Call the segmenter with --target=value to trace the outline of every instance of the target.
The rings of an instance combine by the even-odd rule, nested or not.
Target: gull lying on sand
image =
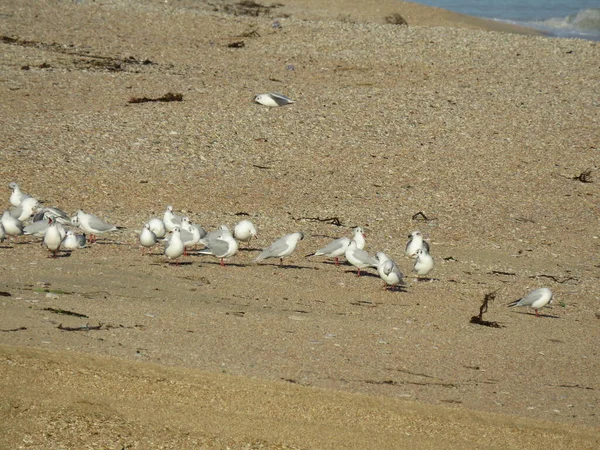
[[[259,262],[268,258],[280,258],[280,265],[283,265],[283,258],[290,255],[295,249],[299,241],[304,238],[303,232],[296,232],[284,236],[272,243],[268,248],[264,249],[260,255],[254,259],[254,262]]]
[[[139,236],[139,241],[143,248],[149,248],[153,246],[158,242],[158,238],[156,234],[150,229],[150,224],[146,223]]]
[[[22,235],[24,227],[22,222],[16,218],[12,217],[9,211],[5,211],[0,219],[0,223],[3,225],[4,231],[7,236],[11,236],[15,238],[15,241],[17,236]]]
[[[254,100],[255,102],[263,105],[273,107],[282,106],[290,104],[295,103],[293,100],[284,95],[276,93],[267,93],[263,94],[255,95]]]
[[[553,300],[553,294],[551,290],[547,288],[540,288],[530,292],[526,296],[511,303],[507,305],[508,307],[523,306],[528,306],[535,310],[536,317],[539,317],[538,309],[540,309],[545,306],[551,304]]]
[[[66,250],[73,250],[81,248],[85,248],[86,244],[86,235],[84,234],[80,235],[76,234],[74,230],[68,230],[65,237],[63,239],[61,247]]]

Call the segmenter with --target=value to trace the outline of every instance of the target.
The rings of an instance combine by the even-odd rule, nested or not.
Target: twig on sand
[[[493,321],[489,321],[483,320],[483,314],[487,312],[488,308],[488,304],[496,298],[496,294],[498,293],[499,289],[498,290],[485,294],[484,298],[480,307],[479,315],[474,316],[470,319],[470,323],[491,327],[496,328],[501,328],[502,326],[497,322]]]

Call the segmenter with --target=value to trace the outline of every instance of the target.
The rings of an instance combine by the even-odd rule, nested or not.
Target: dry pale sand
[[[81,208],[127,228],[85,249],[50,260],[34,238],[0,243],[0,448],[598,448],[599,444],[600,179],[598,172],[600,57],[599,43],[490,31],[500,25],[414,5],[394,2],[331,2],[326,9],[311,0],[287,1],[280,7],[242,9],[236,2],[103,1],[91,2],[6,0],[0,4],[1,49],[0,70],[0,186],[8,209],[9,181],[18,181],[25,191],[71,213]],[[140,253],[136,230],[170,204],[207,228],[234,223],[247,214],[259,227],[259,238],[221,267],[210,257],[188,255],[179,267],[166,264],[158,247],[151,256]],[[388,252],[409,275],[412,263],[402,256],[408,232],[419,228],[428,236],[436,263],[431,283],[408,280],[403,291],[384,292],[373,270],[358,279],[350,266],[336,267],[325,259],[303,257],[359,224],[367,229],[367,250]],[[259,250],[281,235],[299,229],[307,235],[283,269],[276,262],[250,263]],[[541,285],[553,289],[556,302],[537,319],[531,311],[505,308],[508,302]],[[254,93],[277,91],[296,99],[295,105],[272,109],[252,103]],[[499,322],[501,329],[470,324],[486,294],[499,290],[484,319]],[[130,97],[159,97],[169,92],[183,94],[183,102],[128,104]],[[395,11],[407,19],[409,26],[383,24]],[[77,332],[58,328],[88,326]]]

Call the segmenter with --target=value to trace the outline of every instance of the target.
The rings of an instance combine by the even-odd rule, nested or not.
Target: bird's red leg
[[[339,258],[337,257],[335,257],[335,265],[338,266],[339,266]]]
[[[536,317],[539,317],[538,309],[535,309]]]
[[[220,264],[221,266],[225,266],[224,261],[224,260],[222,257],[220,260]]]

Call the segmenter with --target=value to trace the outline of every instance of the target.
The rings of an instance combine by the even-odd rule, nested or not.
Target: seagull
[[[29,235],[40,238],[43,238],[46,231],[50,225],[52,218],[48,213],[44,213],[42,220],[35,221],[31,224],[23,228],[23,235]]]
[[[378,267],[378,260],[370,256],[367,252],[362,249],[358,249],[356,241],[352,240],[349,245],[345,252],[345,256],[349,263],[358,268],[357,269],[357,276],[360,276],[360,269],[363,269],[367,267]]]
[[[165,237],[167,231],[165,227],[165,225],[162,219],[158,218],[152,218],[148,223],[150,231],[151,231],[155,234],[157,238],[161,239],[161,238]]]
[[[416,258],[413,270],[419,275],[426,275],[433,269],[434,265],[434,261],[431,255],[423,248],[416,249]]]
[[[257,238],[257,231],[254,225],[250,220],[244,219],[237,224],[234,228],[234,238],[242,242],[246,242],[248,246],[252,238]]]
[[[163,216],[163,220],[166,230],[170,232],[176,227],[180,227],[182,217],[177,215],[173,213],[173,207],[170,205],[168,205]]]
[[[547,288],[540,288],[530,292],[526,296],[511,303],[507,305],[508,307],[523,306],[528,306],[531,308],[535,309],[536,318],[540,316],[538,310],[547,305],[551,304],[553,300],[553,294],[551,290]]]
[[[36,213],[33,217],[32,221],[35,222],[45,220],[49,217],[51,217],[61,224],[66,225],[72,225],[71,220],[66,212],[58,208],[54,207],[41,207],[37,209]]]
[[[181,238],[184,244],[184,255],[188,256],[187,255],[187,248],[192,247],[198,243],[200,239],[200,233],[199,229],[191,224],[189,217],[183,217],[181,221],[180,234],[181,232]]]
[[[22,192],[16,182],[13,182],[9,183],[9,188],[13,191],[10,197],[10,202],[13,206],[18,207],[22,202],[24,200],[27,198],[31,198],[31,196],[27,194]]]
[[[78,210],[76,214],[78,224],[79,228],[85,232],[90,234],[90,243],[95,242],[97,234],[101,234],[106,232],[115,231],[120,229],[123,227],[119,227],[109,224],[101,219],[92,214],[85,213],[83,210]]]
[[[145,248],[149,248],[153,246],[158,242],[158,238],[156,234],[151,230],[149,223],[146,223],[139,236],[139,240],[141,245]]]
[[[425,249],[428,254],[430,248],[428,242],[424,241],[422,233],[419,231],[414,231],[408,236],[409,240],[407,243],[405,250],[405,256],[412,258],[416,258],[416,251],[421,248],[425,248]]]
[[[391,286],[391,287],[395,286],[399,284],[403,284],[403,274],[399,269],[396,263],[383,252],[378,252],[376,255],[379,263],[377,267],[378,272],[381,278],[384,282],[384,287]]]
[[[39,205],[38,201],[35,198],[29,197],[24,199],[19,206],[10,211],[12,217],[16,218],[21,221],[24,221],[33,215],[35,210],[37,209]]]
[[[221,238],[214,239],[207,242],[206,247],[198,252],[201,254],[211,255],[220,258],[220,265],[224,267],[224,259],[232,256],[238,252],[238,243],[231,233],[225,232]]]
[[[295,232],[284,236],[272,243],[268,248],[264,249],[258,257],[254,259],[254,262],[259,262],[268,258],[280,258],[280,265],[283,265],[283,257],[290,255],[295,249],[299,241],[304,238],[304,234],[301,232]]]
[[[50,220],[50,224],[44,235],[43,241],[43,245],[51,252],[51,257],[55,258],[61,246],[63,239],[59,227],[63,228],[60,224],[51,219]]]
[[[9,211],[5,211],[1,217],[0,222],[3,226],[5,234],[8,236],[13,236],[16,241],[16,237],[23,234],[23,229],[24,227],[22,222],[16,218],[12,217]]]
[[[330,242],[328,245],[318,250],[313,254],[307,255],[307,257],[314,256],[320,256],[322,255],[331,258],[335,258],[335,265],[339,266],[339,257],[344,255],[351,241],[352,240],[346,237],[342,237]],[[360,227],[356,227],[354,230],[354,234],[352,239],[356,241],[357,247],[362,250],[365,244],[364,230]]]
[[[225,225],[220,225],[218,229],[216,230],[211,231],[205,234],[199,241],[199,243],[205,245],[203,246],[207,246],[209,241],[222,238],[224,234],[231,234],[231,232],[227,226]]]
[[[259,94],[254,97],[254,102],[267,106],[275,107],[282,106],[290,104],[295,103],[293,100],[284,95],[276,93],[268,93],[264,94]]]
[[[180,235],[180,227],[175,227],[172,232],[172,236],[167,243],[164,250],[164,255],[169,259],[174,259],[178,258],[183,255],[184,251],[184,245]],[[178,265],[178,261],[176,264]]]
[[[73,230],[67,230],[65,238],[64,236],[61,247],[67,250],[74,250],[80,248],[84,248],[86,244],[86,238],[85,234],[81,235],[77,235]]]

